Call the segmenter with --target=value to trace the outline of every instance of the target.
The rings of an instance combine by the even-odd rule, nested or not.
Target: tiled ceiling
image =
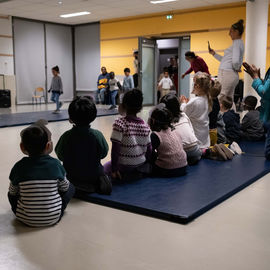
[[[151,4],[149,0],[60,0],[11,0],[0,2],[0,14],[5,15],[9,15],[54,22],[72,24],[76,24],[99,21],[102,20],[153,13],[177,10],[191,8],[230,3],[239,2],[239,0],[179,0],[175,2],[160,4]],[[91,14],[83,16],[70,18],[60,18],[59,15],[70,13],[90,10]],[[62,5],[58,3],[62,1]]]

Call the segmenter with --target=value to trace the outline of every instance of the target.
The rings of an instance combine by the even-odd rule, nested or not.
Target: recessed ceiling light
[[[79,12],[67,14],[60,15],[60,17],[65,18],[73,17],[77,16],[81,16],[91,14],[91,13],[87,11],[82,11],[84,12]]]
[[[150,3],[155,4],[160,4],[170,2],[174,2],[179,0],[158,0],[156,1],[150,1]]]
[[[61,5],[64,3],[62,1],[58,1],[58,4]]]

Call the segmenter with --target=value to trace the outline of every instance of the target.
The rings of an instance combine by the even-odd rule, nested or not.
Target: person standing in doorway
[[[191,65],[189,69],[183,74],[182,75],[182,79],[184,79],[186,75],[187,75],[194,71],[194,73],[196,73],[200,71],[205,73],[210,74],[209,71],[208,67],[206,63],[203,59],[204,58],[198,57],[200,56],[195,55],[195,53],[191,51],[189,51],[185,53],[185,58],[190,64]]]
[[[160,89],[161,93],[160,94],[160,99],[164,96],[170,93],[171,89],[172,89],[173,83],[169,76],[169,75],[168,71],[165,71],[164,74],[164,76],[160,81],[158,85]]]
[[[134,66],[134,72],[133,76],[134,86],[136,88],[138,87],[139,67],[138,51],[139,50],[135,50],[133,54],[134,58],[133,64]]]
[[[229,34],[233,42],[232,46],[226,49],[223,56],[216,53],[210,46],[210,44],[208,44],[209,53],[214,56],[217,60],[221,62],[219,68],[218,79],[222,86],[220,97],[225,96],[229,97],[234,98],[234,92],[237,85],[239,81],[239,72],[241,72],[241,67],[243,62],[244,50],[244,44],[242,39],[242,35],[244,31],[244,20],[240,20],[233,24],[230,29]]]
[[[178,56],[174,56],[176,57],[171,57],[170,60],[170,66],[168,67],[168,71],[171,79],[173,82],[175,89],[174,89],[176,92],[177,95],[178,89]]]
[[[59,99],[60,95],[63,94],[63,89],[62,80],[59,74],[60,74],[60,70],[58,66],[54,66],[52,69],[53,78],[52,79],[50,88],[48,91],[49,93],[52,92],[51,98],[51,102],[52,101],[56,103],[56,110],[52,112],[55,113],[55,114],[60,112],[60,108],[62,107],[63,103],[64,102],[60,102]]]
[[[101,69],[101,73],[98,78],[97,83],[97,88],[98,88],[96,92],[95,98],[96,104],[99,104],[101,102],[103,104],[105,104],[105,93],[108,87],[108,83],[110,78],[109,76],[109,72],[108,74],[107,71],[106,67],[102,67]]]

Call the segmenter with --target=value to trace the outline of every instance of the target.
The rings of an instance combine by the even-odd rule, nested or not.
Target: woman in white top
[[[187,160],[189,165],[194,165],[198,163],[202,156],[202,152],[199,147],[197,138],[196,137],[190,120],[186,114],[180,110],[180,104],[178,99],[176,95],[172,94],[167,94],[162,98],[160,102],[165,104],[166,108],[172,113],[173,117],[173,122],[172,124],[175,129],[174,130],[177,134],[182,140],[183,147],[187,155]]]
[[[194,131],[196,138],[197,136],[199,147],[202,149],[208,148],[210,146],[209,129],[209,119],[208,115],[211,110],[212,106],[212,101],[210,95],[210,89],[213,85],[210,75],[206,73],[199,72],[194,75],[194,88],[192,94],[195,94],[195,96],[189,100],[183,96],[181,98],[181,110],[186,113],[190,120],[192,124]]]
[[[222,86],[222,90],[221,91],[220,96],[228,96],[234,99],[234,94],[235,88],[239,81],[239,72],[241,71],[241,67],[243,62],[244,50],[244,44],[241,38],[244,31],[244,20],[240,20],[231,26],[229,34],[233,42],[232,46],[231,46],[224,51],[224,57],[218,54],[209,46],[209,53],[214,56],[217,60],[221,62],[219,68],[218,79]]]

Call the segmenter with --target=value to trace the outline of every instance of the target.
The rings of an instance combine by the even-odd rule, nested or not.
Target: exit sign
[[[173,15],[170,14],[166,16],[167,21],[168,20],[172,20],[173,19]]]

